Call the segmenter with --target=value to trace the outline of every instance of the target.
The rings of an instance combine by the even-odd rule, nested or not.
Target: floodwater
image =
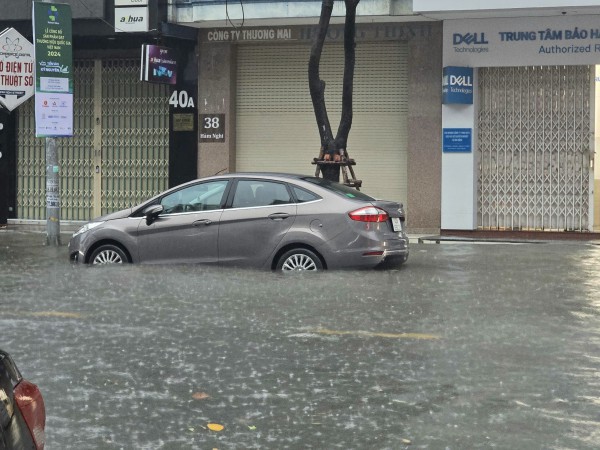
[[[0,231],[0,347],[12,354],[24,375],[41,387],[47,407],[47,449],[443,449],[600,449],[600,247],[588,243],[551,243],[516,245],[442,244],[412,244],[409,262],[399,270],[283,275],[197,266],[135,266],[97,268],[74,266],[68,262],[66,248],[43,247],[41,234]]]

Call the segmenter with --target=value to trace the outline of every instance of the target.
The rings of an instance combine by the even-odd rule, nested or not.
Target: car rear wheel
[[[316,254],[309,250],[301,248],[290,250],[283,254],[279,259],[276,267],[277,271],[289,272],[296,271],[316,271],[323,270],[323,265],[320,259]]]
[[[91,256],[90,261],[92,265],[111,264],[119,264],[128,263],[129,261],[126,255],[122,249],[114,245],[109,244],[101,246],[94,251]]]

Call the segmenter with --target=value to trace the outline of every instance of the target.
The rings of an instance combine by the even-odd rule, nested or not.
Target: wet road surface
[[[410,261],[398,271],[332,272],[296,276],[195,266],[134,266],[95,268],[70,265],[66,248],[43,247],[43,234],[0,231],[0,347],[12,354],[23,373],[42,388],[47,408],[47,449],[403,449],[600,449],[600,247],[591,244],[561,243],[514,245],[445,244],[412,244]]]

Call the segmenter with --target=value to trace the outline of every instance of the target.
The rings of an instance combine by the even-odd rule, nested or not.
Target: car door
[[[145,220],[140,221],[138,229],[139,262],[152,263],[180,262],[185,263],[205,263],[218,262],[218,240],[219,226],[226,189],[229,179],[220,179],[192,185],[170,193],[159,200],[164,209],[162,213],[149,225]]]
[[[260,267],[266,264],[277,247],[294,222],[296,215],[296,206],[285,183],[262,179],[239,179],[236,184],[231,203],[223,212],[220,223],[219,232],[219,263],[229,265]]]

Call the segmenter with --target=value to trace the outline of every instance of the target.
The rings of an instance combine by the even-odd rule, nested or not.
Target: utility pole
[[[57,139],[52,137],[45,137],[46,168],[46,231],[47,235],[46,240],[46,245],[57,246],[61,246],[60,233],[60,186],[59,169],[58,148]]]
[[[45,137],[45,144],[46,166],[46,230],[46,245],[55,246],[61,245],[60,238],[60,186],[58,148],[57,140],[53,137]],[[52,0],[42,0],[43,3],[52,3]]]

